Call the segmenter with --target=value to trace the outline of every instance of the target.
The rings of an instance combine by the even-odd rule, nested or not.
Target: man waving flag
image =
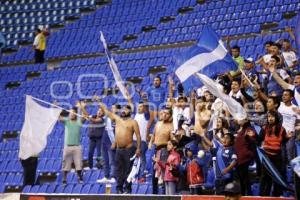
[[[188,49],[181,55],[176,59],[177,62],[173,70],[180,81],[187,88],[192,88],[196,86],[195,84],[199,83],[198,79],[193,76],[196,72],[203,74],[211,78],[229,71],[237,69],[237,65],[225,48],[222,41],[214,30],[208,26],[205,26],[203,29],[197,44]]]

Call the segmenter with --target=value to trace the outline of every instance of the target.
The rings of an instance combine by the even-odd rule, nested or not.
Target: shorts
[[[75,167],[75,168],[78,172],[78,170],[82,170],[82,147],[80,146],[65,146],[63,152],[63,165],[62,170],[65,171],[70,171],[71,169],[72,164],[74,161]]]

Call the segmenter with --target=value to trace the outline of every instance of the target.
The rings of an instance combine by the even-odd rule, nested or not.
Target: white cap
[[[254,62],[254,59],[250,57],[246,59],[244,59],[245,62],[249,62],[250,63]]]

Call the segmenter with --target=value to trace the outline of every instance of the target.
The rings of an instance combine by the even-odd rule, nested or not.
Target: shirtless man
[[[201,101],[196,104],[195,120],[194,131],[194,132],[201,137],[202,140],[201,141],[202,144],[205,149],[208,149],[208,146],[211,146],[211,143],[205,134],[207,131],[207,127],[211,117],[211,110],[207,109],[207,102]]]
[[[196,106],[195,119],[195,123],[194,130],[197,134],[201,135],[206,132],[207,126],[210,120],[211,114],[211,110],[207,109],[207,103],[203,101],[199,101]]]
[[[156,158],[166,163],[168,155],[167,146],[168,141],[175,137],[172,134],[173,129],[172,116],[172,110],[167,108],[164,108],[160,113],[161,121],[158,121],[155,126],[154,133],[151,139],[149,144],[149,148],[152,148],[152,144],[154,144],[156,153],[155,154]],[[155,166],[156,169],[154,173],[152,181],[153,185],[153,194],[158,194],[158,185],[159,177],[162,177],[163,173],[163,172],[156,167]]]
[[[131,107],[128,105],[124,106],[121,111],[121,117],[107,110],[107,108],[100,102],[100,107],[105,111],[108,117],[116,123],[115,128],[115,143],[111,145],[116,149],[116,153],[115,157],[116,167],[117,191],[118,195],[119,194],[123,193],[123,187],[125,183],[125,193],[131,193],[131,183],[128,183],[126,180],[130,172],[133,163],[130,159],[135,155],[140,156],[141,139],[138,124],[136,121],[130,118],[131,114]],[[133,133],[136,137],[137,146],[133,145]]]

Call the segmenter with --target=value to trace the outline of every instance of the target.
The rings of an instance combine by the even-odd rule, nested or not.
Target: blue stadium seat
[[[81,193],[84,194],[89,194],[90,190],[91,190],[91,186],[93,185],[89,184],[84,184],[81,190]]]
[[[23,188],[22,192],[25,193],[30,193],[31,187],[33,186],[29,185],[27,185]]]
[[[40,193],[46,193],[47,190],[49,186],[48,184],[43,184],[45,185],[41,185],[38,191]]]
[[[54,193],[56,189],[57,185],[54,184],[50,184],[46,190],[46,193]]]
[[[69,184],[67,185],[66,185],[63,191],[63,193],[72,193],[72,191],[74,187],[74,185],[73,184]]]
[[[35,185],[31,187],[30,192],[31,193],[38,193],[40,186],[39,185]]]
[[[76,184],[73,189],[72,192],[72,193],[79,194],[80,194],[83,187],[83,185],[81,184]]]
[[[63,185],[57,185],[55,189],[55,193],[63,193],[65,188],[65,186]]]
[[[104,189],[103,185],[97,184],[93,184],[91,187],[90,191],[88,192],[91,194],[99,194],[104,193],[101,191],[104,191],[105,187]]]

